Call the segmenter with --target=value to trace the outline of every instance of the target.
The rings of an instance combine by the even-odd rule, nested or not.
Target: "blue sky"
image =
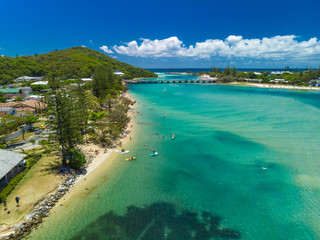
[[[57,49],[64,49],[75,46],[84,46],[101,51],[117,59],[140,67],[151,68],[184,67],[207,67],[214,66],[223,67],[227,65],[239,67],[283,67],[287,65],[291,67],[320,66],[320,0],[306,0],[302,1],[286,0],[253,1],[249,0],[200,0],[182,1],[178,0],[164,1],[125,0],[121,1],[73,0],[38,1],[30,0],[0,0],[0,55],[6,55],[13,56],[45,53]]]

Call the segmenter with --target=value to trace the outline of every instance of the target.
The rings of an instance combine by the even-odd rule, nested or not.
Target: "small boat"
[[[172,135],[172,139],[175,139],[175,135],[173,133]]]
[[[125,151],[121,151],[120,155],[121,154],[123,154],[121,155],[126,154],[130,152],[131,151],[127,150]]]
[[[125,159],[125,161],[130,161],[136,159],[136,157],[134,157],[130,158],[132,157]]]
[[[267,167],[262,167],[263,170],[267,170]]]
[[[150,156],[153,157],[158,155],[158,152],[154,152],[156,153],[151,153]]]

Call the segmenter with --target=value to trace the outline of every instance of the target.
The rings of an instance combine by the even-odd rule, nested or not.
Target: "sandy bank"
[[[53,213],[58,207],[62,205],[67,201],[72,200],[72,196],[82,193],[87,190],[90,190],[86,187],[92,185],[96,182],[97,177],[99,177],[109,169],[116,161],[117,157],[120,154],[114,150],[119,149],[126,148],[131,139],[131,134],[133,130],[133,111],[129,110],[128,114],[130,117],[130,121],[127,127],[124,131],[125,135],[120,140],[120,145],[122,146],[114,149],[105,149],[99,146],[92,143],[80,146],[81,151],[85,154],[88,161],[88,164],[86,168],[86,174],[78,175],[69,190],[65,194],[55,205],[51,210],[50,213]],[[22,219],[16,219],[16,221],[8,224],[10,225],[4,225],[0,226],[0,239],[5,239],[14,233],[14,229],[17,225],[21,226],[21,223],[17,223]],[[126,93],[125,96],[133,100],[133,99],[130,95]],[[35,199],[36,202],[40,199]],[[26,211],[26,217],[28,214]]]
[[[320,87],[304,86],[293,86],[277,84],[271,84],[255,83],[251,83],[237,82],[233,82],[229,84],[231,85],[248,86],[254,87],[265,88],[282,89],[286,89],[303,90],[320,90]]]

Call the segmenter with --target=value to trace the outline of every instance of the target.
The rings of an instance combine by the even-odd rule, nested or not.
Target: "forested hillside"
[[[155,77],[156,75],[151,72],[116,60],[98,51],[83,47],[75,47],[63,50],[56,50],[49,53],[17,57],[10,57],[6,56],[0,57],[0,79],[1,83],[9,83],[16,78],[23,76],[45,76],[50,70],[50,63],[54,62],[55,66],[59,66],[59,70],[63,73],[64,77],[71,78],[88,77],[92,76],[96,66],[100,64],[110,67],[114,70],[118,70],[124,73],[127,79],[139,77]]]

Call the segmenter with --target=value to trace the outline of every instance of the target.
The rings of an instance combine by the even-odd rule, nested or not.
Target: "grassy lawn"
[[[10,211],[9,215],[5,210],[4,212],[3,204],[1,204],[0,209],[0,224],[12,224],[17,222],[21,220],[26,214],[32,210],[33,206],[36,202],[42,198],[47,194],[57,188],[63,181],[63,177],[56,174],[60,166],[60,160],[57,156],[51,155],[47,156],[43,155],[41,159],[36,163],[19,183],[16,187],[8,197],[7,202],[8,211]],[[20,197],[20,206],[16,208],[15,198],[16,196]]]
[[[20,136],[14,139],[7,142],[8,145],[14,144],[24,141],[23,136],[24,135],[20,135]],[[33,136],[34,134],[34,132],[32,131],[29,131],[25,132],[24,136],[25,140]]]
[[[45,121],[40,121],[38,122],[33,124],[33,127],[36,128],[44,128],[47,127],[43,124],[45,124]]]

